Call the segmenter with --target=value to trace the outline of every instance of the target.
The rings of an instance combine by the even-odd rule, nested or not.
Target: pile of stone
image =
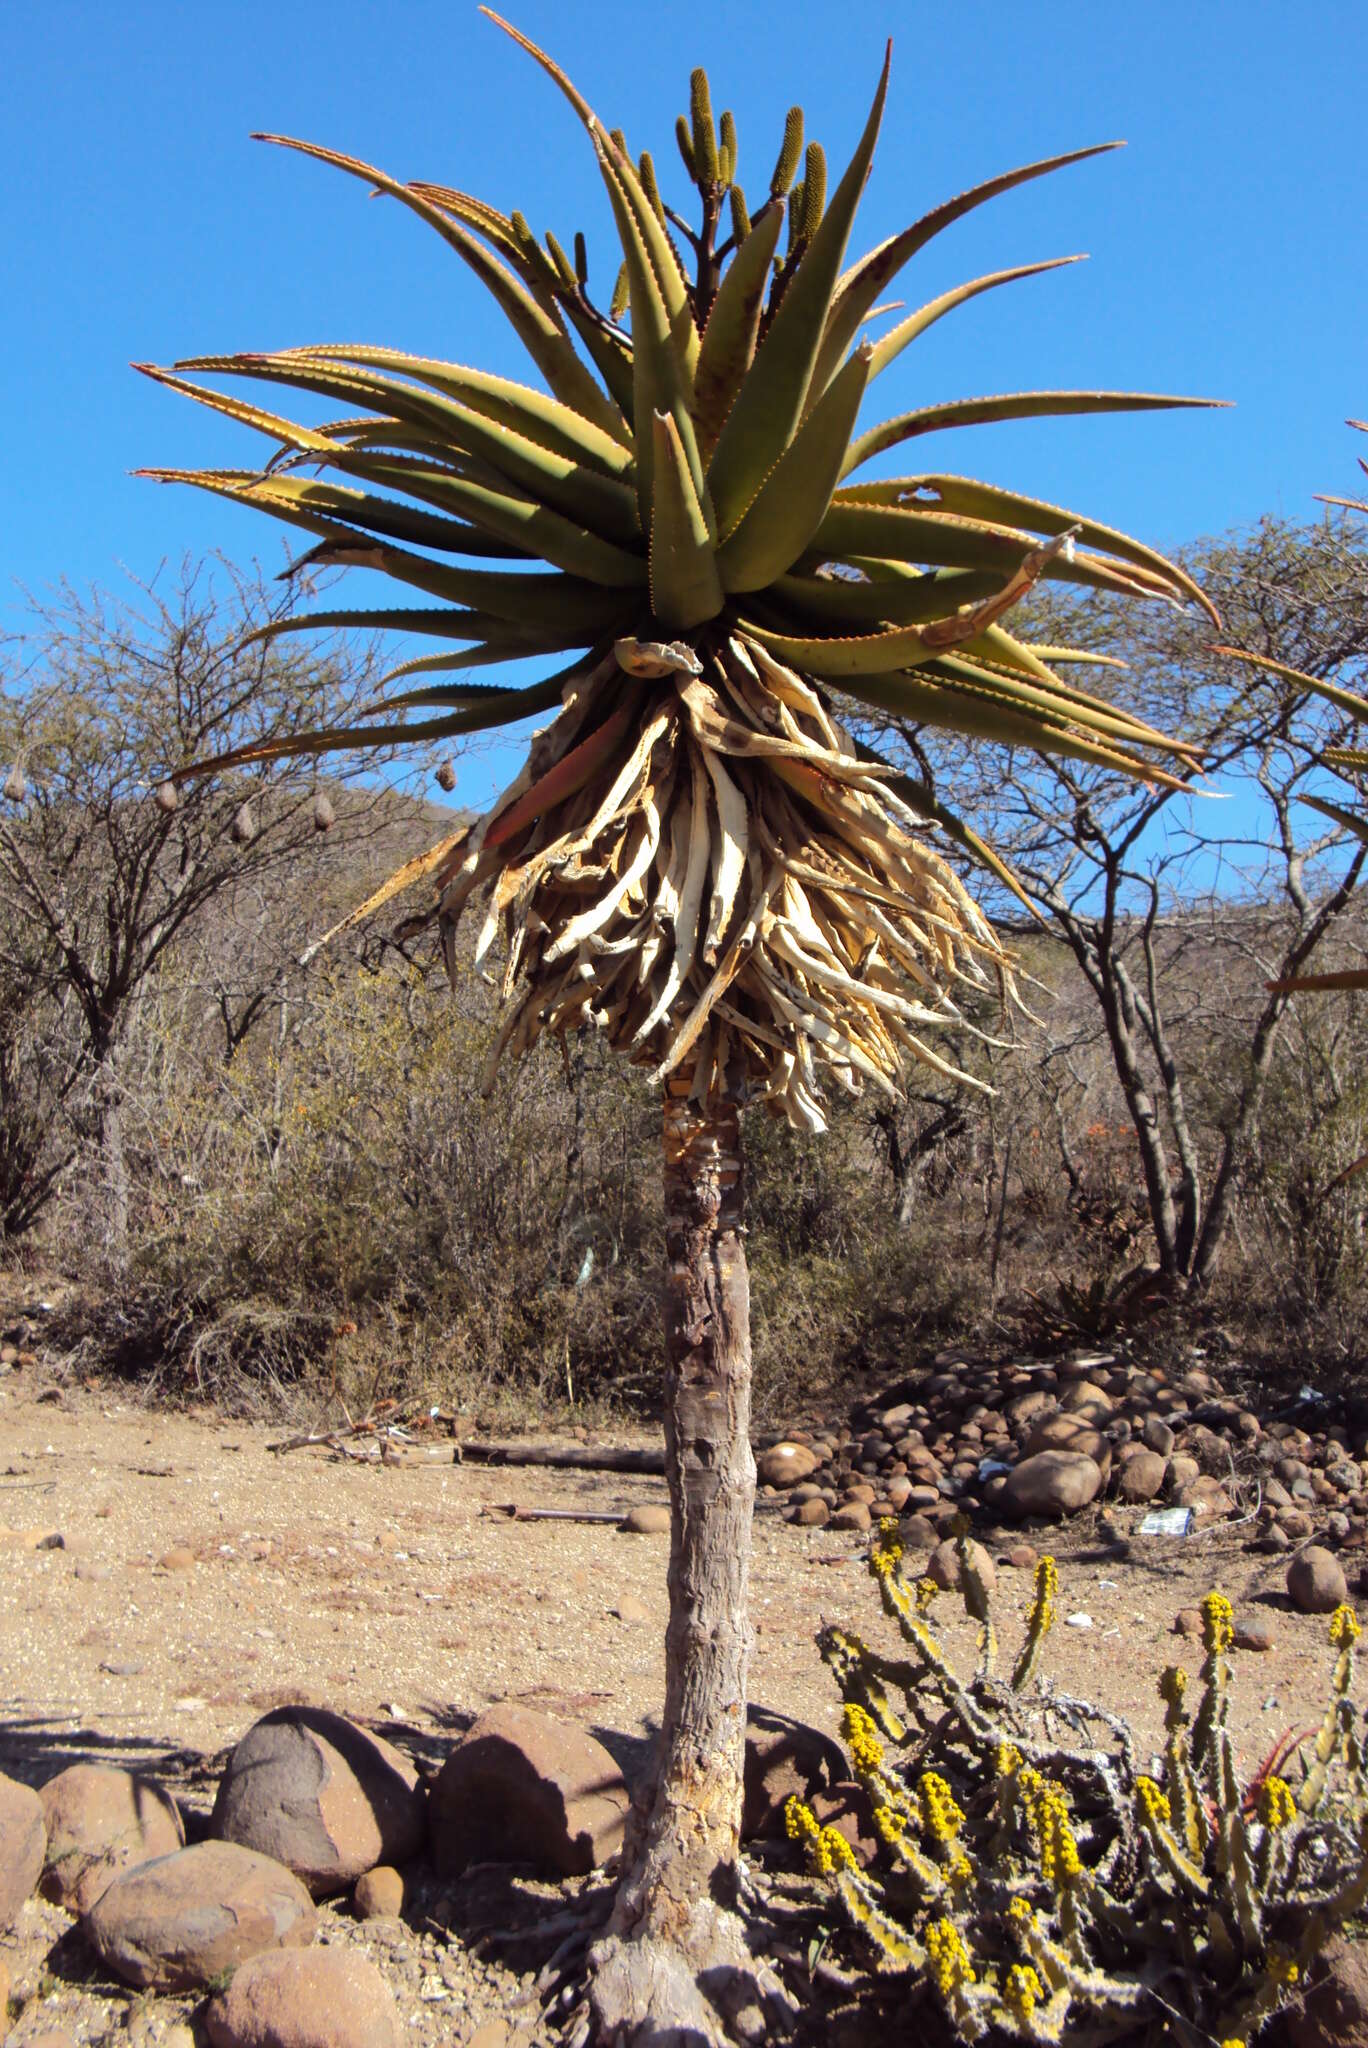
[[[857,1408],[841,1429],[813,1425],[767,1441],[756,1455],[760,1491],[788,1500],[788,1519],[800,1526],[862,1531],[886,1514],[900,1517],[913,1537],[933,1542],[959,1512],[994,1522],[1063,1517],[1103,1501],[1190,1509],[1196,1523],[1245,1514],[1267,1548],[1288,1548],[1317,1534],[1340,1549],[1368,1543],[1368,1411],[1347,1414],[1313,1398],[1265,1419],[1224,1389],[1205,1364],[1173,1372],[1094,1351],[1060,1361],[989,1361],[942,1353],[928,1373],[889,1389],[878,1402]]]
[[[308,1707],[280,1708],[255,1722],[228,1757],[211,1814],[190,1843],[175,1799],[150,1777],[96,1764],[72,1764],[37,1789],[0,1775],[0,1933],[13,1926],[34,1890],[70,1913],[106,1971],[142,1992],[213,1991],[204,2024],[212,2048],[317,2048],[316,2014],[329,2014],[328,2048],[399,2048],[400,2026],[392,1994],[371,1962],[339,1946],[313,1946],[319,1923],[317,1902],[346,1895],[361,1918],[393,1918],[411,1901],[416,1880],[445,1882],[489,1860],[521,1865],[549,1879],[579,1876],[608,1863],[621,1847],[630,1791],[610,1753],[587,1730],[512,1703],[501,1703],[477,1718],[429,1781],[384,1739],[336,1713]],[[841,1750],[817,1731],[763,1707],[751,1707],[746,1761],[744,1838],[782,1837],[784,1801],[796,1791],[855,1843],[873,1846],[867,1797],[848,1778]],[[10,1987],[0,1980],[0,2014]]]

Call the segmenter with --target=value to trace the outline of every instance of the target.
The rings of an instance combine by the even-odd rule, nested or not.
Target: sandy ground
[[[393,1464],[350,1462],[316,1449],[273,1454],[280,1428],[145,1410],[120,1391],[46,1391],[39,1367],[0,1377],[0,1769],[36,1785],[74,1760],[117,1761],[162,1775],[194,1816],[207,1814],[222,1756],[261,1711],[294,1701],[328,1705],[371,1724],[434,1770],[467,1722],[493,1700],[514,1699],[587,1724],[632,1772],[640,1767],[662,1694],[667,1538],[622,1534],[610,1523],[515,1521],[489,1511],[501,1504],[610,1510],[665,1497],[662,1480],[456,1464],[447,1442]],[[1137,1538],[1120,1557],[1090,1513],[1062,1529],[985,1535],[993,1555],[1024,1538],[1060,1557],[1062,1616],[1087,1616],[1090,1626],[1059,1626],[1044,1666],[1061,1688],[1127,1714],[1145,1752],[1160,1725],[1153,1681],[1165,1662],[1198,1663],[1199,1647],[1173,1637],[1174,1615],[1218,1583],[1243,1617],[1270,1624],[1273,1648],[1237,1655],[1232,1724],[1243,1765],[1252,1769],[1284,1731],[1320,1719],[1330,1666],[1325,1619],[1292,1613],[1283,1593],[1285,1560],[1252,1552],[1248,1523],[1185,1540]],[[761,1512],[755,1525],[753,1698],[836,1732],[836,1693],[812,1643],[823,1619],[848,1622],[876,1640],[883,1628],[854,1537],[797,1529]],[[539,2038],[511,2004],[528,1986],[415,1919],[359,1927],[335,1907],[324,1933],[366,1946],[394,1981],[414,2040],[464,2040],[478,2022],[502,2014],[517,2041]],[[136,2001],[90,1971],[64,1914],[35,1902],[1,1954],[20,1997],[14,2048],[48,2026],[66,2025],[79,2042],[161,2031],[186,2015],[185,2001]],[[1030,1572],[1000,1568],[996,1615],[1007,1652],[1030,1596]],[[947,1595],[935,1612],[966,1666],[973,1632]],[[1131,1533],[1141,1512],[1120,1511],[1114,1520]]]

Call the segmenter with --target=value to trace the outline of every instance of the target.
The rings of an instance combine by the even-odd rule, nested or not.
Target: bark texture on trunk
[[[755,1469],[750,1444],[750,1343],[739,1118],[735,1106],[692,1104],[687,1080],[670,1084],[664,1107],[666,1274],[665,1466],[672,1507],[666,1697],[655,1780],[640,1791],[629,1824],[620,1884],[606,1939],[595,1948],[593,2004],[600,2040],[700,2046],[733,2033],[763,2039],[761,1996],[774,1982],[750,1955],[734,1913],[745,1749],[747,1672],[753,1637],[747,1607]]]

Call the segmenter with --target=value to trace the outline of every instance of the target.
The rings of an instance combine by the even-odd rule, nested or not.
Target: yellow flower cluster
[[[906,1833],[907,1817],[890,1806],[884,1804],[875,1807],[873,1814],[874,1824],[882,1840],[891,1846],[898,1844]]]
[[[1219,2044],[1219,2048],[1249,2048],[1247,2043],[1242,2037],[1227,2037]]]
[[[1012,2014],[1021,2022],[1029,2021],[1032,2012],[1044,1995],[1043,1986],[1035,1969],[1031,1965],[1016,1964],[1008,1971],[1003,1990],[1004,2002]]]
[[[944,1844],[953,1839],[963,1822],[965,1814],[956,1802],[947,1781],[937,1773],[929,1771],[921,1773],[917,1788],[922,1808],[924,1829],[937,1843]]]
[[[1007,1909],[1007,1917],[1022,1931],[1036,1924],[1036,1912],[1030,1901],[1018,1895],[1012,1899]]]
[[[1275,1983],[1281,1986],[1291,1986],[1298,1982],[1301,1974],[1299,1966],[1288,1951],[1278,1948],[1272,1948],[1269,1952],[1266,1966],[1269,1977]]]
[[[927,1951],[935,1972],[937,1987],[943,1999],[949,2001],[958,1989],[977,1981],[967,1949],[958,1930],[948,1918],[942,1917],[928,1928],[925,1939]]]
[[[920,1614],[927,1615],[942,1589],[937,1582],[928,1576],[924,1576],[918,1579],[916,1586],[917,1607]]]
[[[785,1804],[785,1828],[788,1838],[794,1842],[814,1840],[820,1832],[815,1816],[809,1807],[795,1795],[790,1795]]]
[[[852,1762],[858,1772],[874,1772],[882,1768],[885,1754],[883,1745],[878,1738],[874,1721],[867,1711],[856,1703],[847,1703],[843,1711],[843,1732]]]
[[[1233,1609],[1227,1597],[1214,1589],[1205,1596],[1202,1606],[1204,1644],[1210,1654],[1222,1653],[1230,1647],[1234,1632]]]
[[[1066,1797],[1058,1783],[1045,1780],[1036,1769],[1028,1767],[1020,1771],[1018,1781],[1027,1802],[1028,1815],[1039,1843],[1042,1872],[1048,1882],[1057,1888],[1068,1885],[1082,1873],[1082,1863],[1070,1822]]]
[[[959,1851],[953,1858],[947,1867],[946,1876],[948,1882],[954,1891],[962,1891],[974,1882],[974,1867],[969,1858],[963,1851]]]
[[[1347,1604],[1343,1603],[1335,1609],[1330,1621],[1330,1639],[1332,1646],[1342,1649],[1351,1647],[1359,1638],[1361,1629],[1353,1609]]]
[[[1053,1555],[1045,1554],[1038,1560],[1034,1577],[1035,1599],[1029,1626],[1033,1635],[1048,1632],[1054,1621],[1058,1587],[1058,1568]]]
[[[1260,1790],[1258,1801],[1259,1818],[1265,1826],[1275,1831],[1280,1831],[1291,1824],[1296,1815],[1296,1805],[1294,1795],[1284,1779],[1271,1774],[1265,1780]]]
[[[1171,1803],[1155,1780],[1142,1774],[1136,1781],[1136,1796],[1143,1820],[1167,1825],[1171,1819]]]
[[[1188,1673],[1180,1666],[1172,1666],[1165,1669],[1159,1680],[1159,1693],[1164,1702],[1172,1708],[1177,1709],[1182,1703],[1188,1684]]]
[[[1004,1778],[1010,1778],[1020,1769],[1023,1759],[1021,1751],[1012,1742],[1001,1742],[997,1748],[995,1758],[995,1767],[997,1775]]]
[[[876,1538],[871,1547],[869,1559],[871,1567],[880,1576],[891,1574],[900,1563],[903,1555],[903,1545],[899,1536],[897,1522],[891,1518],[885,1518],[879,1522]]]

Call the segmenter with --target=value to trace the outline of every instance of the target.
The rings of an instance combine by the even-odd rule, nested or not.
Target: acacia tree
[[[961,195],[843,270],[846,244],[882,117],[888,64],[851,163],[828,196],[825,156],[791,109],[767,196],[752,215],[738,181],[735,120],[715,121],[701,70],[677,140],[700,206],[696,225],[664,203],[651,156],[633,157],[551,60],[511,30],[562,90],[587,129],[613,213],[623,265],[606,307],[590,297],[585,239],[536,241],[525,220],[444,185],[401,183],[350,156],[289,142],[395,199],[432,227],[492,291],[552,394],[485,372],[359,344],[198,359],[150,374],[267,435],[275,452],[260,471],[158,472],[276,515],[319,537],[306,559],[371,566],[437,601],[424,609],[316,612],[285,624],[387,627],[466,644],[401,663],[375,742],[430,741],[552,711],[520,774],[483,817],[426,858],[449,951],[462,910],[487,889],[477,965],[503,933],[506,1015],[491,1061],[591,1025],[662,1084],[666,1235],[664,1435],[672,1511],[666,1696],[656,1776],[638,1790],[608,1937],[595,1950],[594,2018],[604,2038],[715,2040],[729,1999],[755,1979],[734,1915],[750,1628],[746,1595],[753,1490],[740,1110],[750,1101],[808,1131],[823,1128],[822,1080],[895,1098],[905,1064],[951,1065],[932,1043],[966,991],[1010,987],[1010,964],[991,927],[929,837],[926,802],[914,785],[855,746],[833,712],[829,690],[994,741],[1011,738],[1170,781],[1156,727],[1061,680],[1065,650],[1037,650],[999,621],[1042,578],[1139,598],[1200,599],[1191,578],[1127,536],[1026,497],[947,475],[852,481],[870,460],[930,430],[996,419],[1190,403],[1115,393],[1035,393],[914,409],[859,432],[866,387],[929,325],[977,294],[1052,266],[1035,264],[976,279],[902,319],[876,343],[861,337],[889,283],[938,231],[994,195],[1094,151],[1023,167]],[[310,428],[188,378],[240,376],[318,393],[347,417]],[[507,658],[573,655],[543,683],[512,690],[442,676]],[[276,757],[275,744],[184,767],[184,774]],[[358,744],[351,726],[308,742],[316,752]],[[974,847],[975,836],[932,805],[933,817]]]
[[[1061,595],[1035,599],[1034,629],[1048,635],[1089,634],[1126,665],[1113,687],[1200,745],[1203,793],[1135,781],[1107,766],[1016,749],[987,763],[901,722],[896,736],[931,784],[981,819],[1082,972],[1134,1132],[1161,1283],[1174,1292],[1205,1284],[1217,1266],[1287,1015],[1290,979],[1303,975],[1333,934],[1352,899],[1368,855],[1324,796],[1327,767],[1353,726],[1352,701],[1340,686],[1368,661],[1368,557],[1361,535],[1339,520],[1306,528],[1268,518],[1253,531],[1195,544],[1182,559],[1220,609],[1225,646],[1190,615],[1125,612],[1104,597],[1088,621]],[[1245,997],[1236,996],[1219,963],[1240,956],[1252,967]],[[1218,1047],[1223,1083],[1208,1079],[1194,1055]],[[1237,651],[1261,669],[1241,676],[1229,657]]]
[[[12,762],[0,809],[0,1102],[15,1193],[5,1214],[9,1230],[32,1226],[85,1136],[95,1136],[102,1156],[110,1246],[118,1253],[127,1239],[128,1197],[120,1052],[148,981],[214,910],[225,948],[243,959],[242,924],[255,896],[329,829],[342,805],[349,853],[371,828],[372,797],[358,785],[356,764],[340,766],[328,797],[313,766],[237,776],[176,791],[163,779],[167,758],[253,741],[278,743],[363,705],[370,685],[369,655],[336,648],[306,655],[248,635],[282,615],[282,595],[236,574],[228,597],[204,568],[187,567],[173,590],[148,592],[144,609],[68,593],[39,617],[20,687],[0,697],[0,741]],[[279,947],[254,952],[254,987],[222,985],[228,1051],[239,1041],[289,962]]]

